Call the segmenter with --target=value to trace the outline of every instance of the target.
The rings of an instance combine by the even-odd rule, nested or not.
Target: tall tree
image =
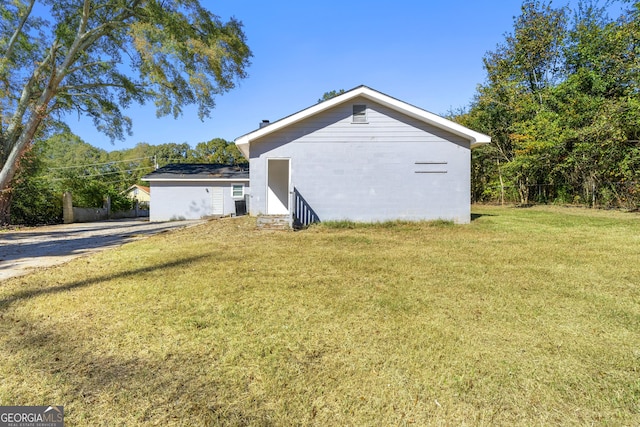
[[[474,198],[497,197],[490,187],[500,186],[500,197],[505,196],[505,189],[512,188],[522,204],[532,198],[539,201],[577,202],[608,205],[640,206],[640,1],[623,1],[633,6],[614,19],[608,17],[607,10],[615,1],[582,0],[570,16],[568,8],[553,9],[549,3],[528,0],[523,3],[521,16],[514,19],[514,30],[496,50],[485,57],[487,80],[479,89],[470,111],[457,120],[491,135],[494,143],[474,151]]]
[[[480,86],[471,114],[466,120],[473,120],[473,126],[492,135],[493,147],[484,149],[493,151],[502,187],[503,171],[514,184],[515,182],[521,203],[528,203],[529,196],[528,189],[530,184],[540,172],[541,165],[535,163],[541,150],[554,142],[535,134],[550,121],[549,113],[546,109],[548,89],[561,80],[563,69],[562,51],[567,31],[566,8],[552,8],[551,3],[528,0],[522,4],[521,15],[515,18],[513,33],[507,34],[504,43],[497,46],[496,50],[487,54],[484,59],[484,65],[487,72],[487,82]]]
[[[251,53],[246,43],[241,23],[235,19],[223,22],[195,0],[106,0],[98,2],[87,0],[16,0],[0,4],[0,174],[0,220],[8,199],[8,189],[23,153],[36,137],[61,120],[64,114],[75,111],[92,119],[96,127],[114,139],[123,138],[125,133],[130,133],[131,121],[121,110],[136,102],[154,101],[158,114],[179,116],[184,105],[196,104],[200,118],[207,116],[215,105],[215,96],[234,88],[236,79],[244,77]]]
[[[575,192],[582,192],[584,201],[593,203],[598,196],[602,204],[612,204],[633,206],[633,192],[637,201],[640,188],[640,87],[640,2],[635,2],[634,7],[615,19],[610,19],[605,8],[594,2],[587,2],[580,5],[575,14],[575,23],[569,34],[567,46],[565,52],[568,77],[553,91],[562,126],[570,130],[559,154],[563,161],[559,170],[568,188]]]
[[[248,162],[243,156],[237,147],[233,142],[229,142],[221,138],[215,138],[209,141],[198,143],[194,151],[194,157],[197,162],[215,163],[233,165],[240,164],[244,164]]]

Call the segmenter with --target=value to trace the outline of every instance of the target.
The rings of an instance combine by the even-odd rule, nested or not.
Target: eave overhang
[[[492,139],[487,135],[474,131],[457,123],[374,90],[366,86],[359,86],[349,91],[323,102],[314,105],[308,108],[253,131],[237,138],[234,142],[245,158],[250,159],[250,143],[261,138],[341,104],[359,97],[365,98],[401,113],[461,137],[469,141],[471,148],[490,143]]]

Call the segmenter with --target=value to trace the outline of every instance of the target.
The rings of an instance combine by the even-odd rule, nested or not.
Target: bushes
[[[38,225],[60,223],[62,220],[62,195],[56,192],[51,188],[47,186],[47,182],[41,179],[34,178],[21,181],[13,189],[13,194],[10,213],[10,219],[12,224],[28,225]]]

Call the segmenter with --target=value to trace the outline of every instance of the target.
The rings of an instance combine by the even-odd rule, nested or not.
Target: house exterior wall
[[[250,214],[255,215],[266,213],[267,175],[267,158],[290,158],[291,190],[296,189],[321,220],[348,220],[370,222],[393,220],[426,220],[443,219],[463,223],[470,222],[470,141],[363,98],[350,101],[251,142],[250,157],[250,172],[252,191],[250,202]],[[355,103],[367,105],[367,123],[352,123],[352,107]]]
[[[144,191],[141,190],[137,188],[134,188],[127,193],[127,195],[130,199],[135,200],[142,203],[149,203],[150,199],[150,195]]]
[[[150,221],[164,221],[177,220],[200,219],[214,214],[214,187],[222,188],[223,196],[222,215],[235,215],[235,200],[244,200],[244,197],[236,198],[232,197],[232,184],[240,184],[244,185],[244,195],[250,194],[248,182],[244,181],[221,182],[209,181],[192,181],[188,182],[172,181],[158,181],[151,182]]]

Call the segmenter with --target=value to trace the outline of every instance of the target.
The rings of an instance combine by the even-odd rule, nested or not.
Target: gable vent
[[[367,123],[366,110],[366,105],[353,105],[353,113],[352,122],[355,123]]]

